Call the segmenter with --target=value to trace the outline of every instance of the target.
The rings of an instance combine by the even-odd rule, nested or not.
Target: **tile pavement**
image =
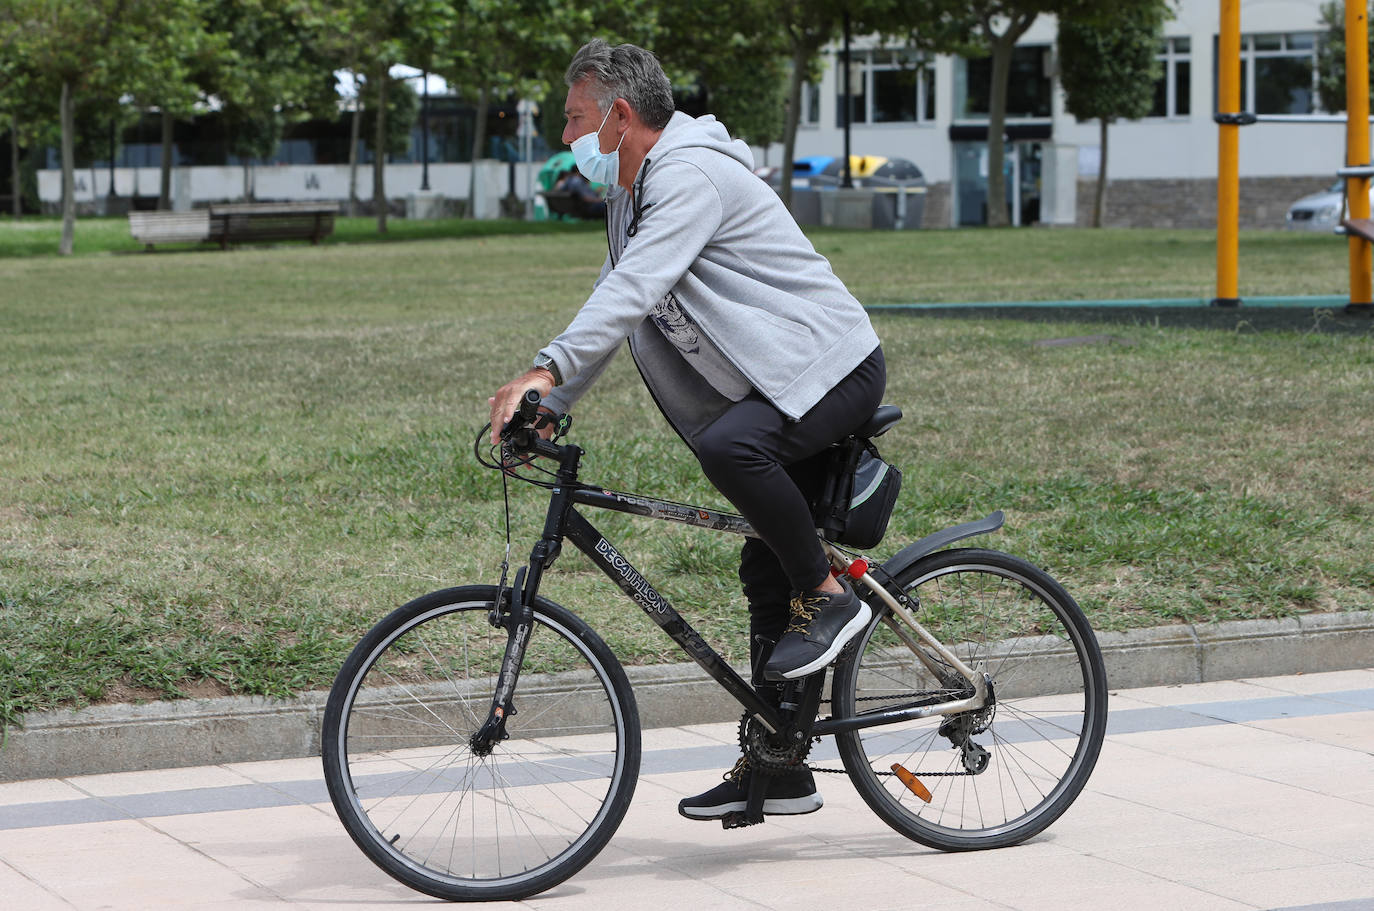
[[[717,723],[645,731],[645,770],[626,820],[603,854],[573,879],[519,906],[570,911],[655,907],[797,911],[832,908],[1063,911],[1113,909],[1374,911],[1374,669],[1113,691],[1109,738],[1088,789],[1064,817],[1030,843],[997,851],[946,855],[895,835],[869,812],[844,777],[823,776],[826,808],[810,816],[772,819],[764,826],[732,831],[678,817],[675,801],[710,784],[733,750],[734,725]],[[0,783],[0,895],[6,908],[41,911],[48,909],[392,909],[434,904],[389,879],[362,856],[339,825],[324,793],[317,762],[308,758]]]

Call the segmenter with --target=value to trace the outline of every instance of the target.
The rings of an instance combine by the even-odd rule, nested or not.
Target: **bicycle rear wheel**
[[[622,667],[601,639],[579,618],[551,602],[538,598],[505,739],[484,756],[468,743],[489,715],[508,632],[488,621],[497,590],[494,586],[472,586],[431,593],[396,610],[370,630],[345,662],[330,693],[323,722],[322,755],[327,786],[338,815],[355,842],[384,871],[418,891],[450,900],[516,900],[546,890],[577,872],[599,852],[620,824],[634,791],[640,760],[640,727],[635,701]]]
[[[851,780],[870,807],[894,829],[924,845],[951,851],[996,848],[1018,843],[1044,830],[1070,806],[1088,780],[1101,748],[1107,713],[1106,678],[1098,642],[1081,610],[1062,587],[1041,570],[1018,558],[989,550],[959,549],[927,555],[895,580],[917,608],[918,620],[945,646],[989,683],[992,697],[985,709],[862,729],[837,735],[838,747]],[[972,688],[932,653],[934,669],[919,661],[892,630],[899,622],[883,607],[855,648],[836,668],[833,701],[836,718],[918,703],[932,704],[972,696]],[[897,767],[912,774],[930,792],[928,802],[902,782]]]

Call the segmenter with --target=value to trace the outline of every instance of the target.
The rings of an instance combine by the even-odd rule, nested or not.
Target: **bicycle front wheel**
[[[960,549],[935,553],[918,561],[894,581],[917,608],[917,619],[949,650],[987,681],[991,695],[984,709],[867,728],[838,735],[838,747],[851,780],[870,807],[895,830],[925,845],[952,852],[1014,845],[1042,831],[1065,811],[1087,783],[1101,748],[1107,716],[1106,676],[1097,640],[1079,606],[1052,577],[1023,560],[992,550]],[[836,669],[833,700],[836,718],[906,706],[952,701],[972,695],[972,687],[926,647],[923,663],[893,630],[906,626],[883,607],[852,653]],[[905,773],[910,773],[920,784],[907,786]]]
[[[326,782],[336,811],[355,842],[384,871],[418,891],[450,900],[516,900],[548,889],[577,872],[599,852],[620,824],[634,791],[640,760],[640,728],[635,702],[623,669],[603,641],[578,617],[545,599],[536,599],[526,653],[504,739],[489,752],[473,749],[470,739],[489,717],[508,634],[488,621],[498,590],[493,586],[472,586],[431,593],[394,611],[367,634],[346,661],[330,693],[323,722],[322,753]]]

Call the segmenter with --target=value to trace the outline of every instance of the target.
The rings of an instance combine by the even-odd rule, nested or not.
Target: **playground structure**
[[[1348,238],[1350,281],[1346,312],[1367,314],[1374,310],[1374,222],[1370,214],[1369,188],[1374,169],[1370,161],[1368,23],[1367,0],[1344,0],[1344,28],[1346,52],[1346,164],[1336,173],[1344,180],[1347,211],[1342,221]],[[1241,51],[1240,0],[1220,0],[1220,23],[1218,47],[1218,132],[1217,287],[1212,306],[1233,307],[1241,305],[1238,289],[1239,199],[1239,127],[1258,122],[1293,122],[1299,119],[1240,111]]]

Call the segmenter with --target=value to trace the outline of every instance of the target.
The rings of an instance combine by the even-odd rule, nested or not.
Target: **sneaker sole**
[[[792,680],[807,676],[829,665],[849,643],[857,635],[864,629],[873,615],[872,610],[864,601],[859,600],[861,610],[842,628],[829,648],[817,658],[803,666],[777,675],[765,674],[767,680]]]
[[[803,815],[818,811],[823,805],[823,798],[818,793],[796,798],[766,798],[763,805],[763,815]],[[684,807],[679,805],[679,814],[686,818],[705,821],[718,820],[733,812],[745,812],[747,801],[741,800],[713,807]]]

